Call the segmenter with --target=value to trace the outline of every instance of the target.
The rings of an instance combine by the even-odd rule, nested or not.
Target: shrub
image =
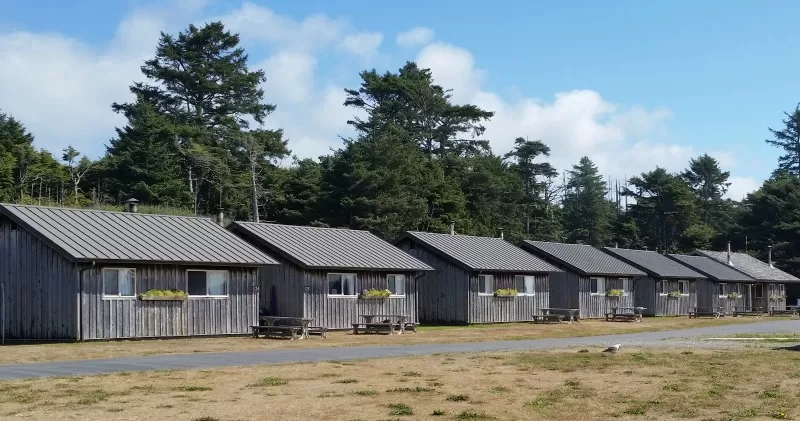
[[[743,296],[739,293],[735,292],[732,292],[727,294],[727,298],[732,300],[733,299],[738,299],[742,297]]]
[[[402,416],[413,415],[413,411],[412,411],[411,407],[405,404],[400,403],[398,404],[388,404],[390,411],[389,415],[400,415]]]
[[[460,394],[456,395],[449,395],[446,399],[446,400],[454,402],[459,402],[468,401],[469,399],[468,395]]]

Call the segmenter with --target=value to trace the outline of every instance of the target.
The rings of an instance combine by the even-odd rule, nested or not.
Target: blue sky
[[[585,154],[595,159],[603,172],[618,179],[660,165],[676,171],[685,167],[688,157],[708,152],[718,157],[735,178],[731,196],[740,196],[758,185],[774,169],[779,151],[763,143],[769,127],[780,128],[783,114],[800,102],[799,56],[793,53],[800,41],[796,23],[800,17],[800,1],[582,1],[544,2],[410,1],[391,3],[370,1],[234,2],[187,0],[163,3],[143,1],[96,1],[66,2],[31,0],[6,4],[0,20],[0,58],[0,107],[26,122],[40,146],[58,150],[71,143],[93,156],[100,155],[115,126],[125,123],[109,111],[110,102],[127,100],[126,85],[141,78],[136,67],[152,52],[158,29],[174,33],[191,24],[219,18],[240,34],[251,57],[251,66],[267,70],[267,100],[279,106],[272,123],[285,129],[295,154],[314,157],[338,145],[337,136],[348,133],[344,121],[353,111],[341,108],[341,89],[358,84],[358,72],[366,68],[396,69],[406,60],[416,60],[433,70],[437,83],[453,89],[456,101],[476,103],[499,113],[487,133],[497,153],[505,153],[515,136],[538,137],[553,147],[553,161],[562,169]],[[399,46],[397,35],[425,27],[428,35]]]

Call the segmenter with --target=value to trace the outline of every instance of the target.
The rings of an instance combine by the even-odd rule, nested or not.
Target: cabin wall
[[[603,318],[607,313],[611,312],[611,307],[634,307],[635,303],[635,282],[628,281],[629,288],[634,290],[625,291],[625,295],[617,297],[609,297],[604,294],[591,294],[590,285],[590,277],[586,276],[584,277],[579,277],[579,290],[577,295],[579,299],[579,306],[582,318]],[[623,289],[624,283],[621,278],[611,278],[605,277],[605,290],[614,289]],[[625,278],[630,280],[631,278]]]
[[[580,275],[571,271],[565,270],[562,272],[557,272],[549,274],[550,283],[549,298],[549,307],[554,308],[577,308],[581,309],[580,316],[582,318],[586,317],[583,311],[580,307],[578,294]]]
[[[650,276],[642,276],[634,278],[634,306],[639,307],[644,307],[643,315],[650,316],[658,315],[656,305],[657,289],[658,281]]]
[[[295,264],[285,259],[275,255],[270,256],[279,261],[280,265],[262,267],[259,271],[259,300],[260,312],[266,315],[292,317],[303,317],[304,311],[303,303],[304,287],[307,283],[306,272]]]
[[[0,217],[0,283],[4,284],[4,297],[0,296],[0,323],[5,322],[4,332],[7,339],[62,340],[67,339],[78,339],[78,266],[57,252],[33,234],[4,217]]]
[[[660,293],[661,289],[660,285],[656,286],[655,301],[655,316],[665,316],[688,315],[690,309],[697,306],[697,281],[693,280],[689,280],[689,294],[678,297],[669,297],[668,295]],[[667,283],[667,291],[674,291],[679,289],[678,280],[660,280]]]
[[[408,239],[397,245],[400,249],[433,267],[435,271],[422,272],[417,284],[418,292],[418,307],[420,322],[425,323],[464,324],[470,322],[467,307],[468,300],[469,272],[425,247]]]
[[[82,339],[102,339],[212,335],[249,333],[249,325],[257,324],[258,298],[257,292],[258,268],[195,267],[153,264],[149,265],[99,265],[86,272],[83,291]],[[186,275],[188,269],[228,270],[228,296],[223,298],[190,298],[184,301],[142,301],[136,298],[102,298],[102,268],[136,268],[135,294],[140,294],[152,289],[168,289],[187,290]]]
[[[350,329],[352,323],[363,322],[361,315],[397,315],[401,314],[410,316],[409,322],[418,322],[417,303],[417,289],[418,281],[415,273],[398,271],[394,272],[370,272],[347,270],[310,270],[305,272],[306,283],[301,285],[302,289],[306,284],[310,287],[308,293],[303,294],[303,317],[314,319],[313,326],[322,326],[332,329]],[[387,274],[405,274],[405,296],[390,297],[383,299],[360,299],[356,296],[351,297],[329,296],[328,292],[327,273],[356,273],[356,292],[366,289],[387,289]]]
[[[762,311],[766,312],[773,308],[777,310],[786,310],[786,299],[779,301],[771,301],[769,297],[780,294],[779,285],[778,283],[762,283],[763,287],[763,293],[761,298],[756,298],[754,293],[752,296],[752,307],[761,307]]]
[[[539,314],[541,308],[549,307],[549,294],[550,284],[548,274],[535,274],[534,289],[534,295],[521,295],[509,297],[496,297],[492,295],[482,295],[478,293],[478,272],[474,272],[470,275],[468,304],[469,312],[469,323],[486,323],[509,322],[528,321],[532,320],[534,315]],[[514,275],[531,275],[520,273],[502,273],[480,272],[484,275],[494,275],[494,289],[515,288]]]

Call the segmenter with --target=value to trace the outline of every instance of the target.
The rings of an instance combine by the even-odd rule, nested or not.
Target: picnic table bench
[[[712,317],[716,318],[725,317],[721,307],[693,307],[689,312],[689,318]]]
[[[410,322],[410,316],[406,315],[381,315],[368,314],[359,316],[365,320],[362,322],[352,323],[353,334],[366,333],[378,333],[401,334],[409,330],[415,334],[418,323]],[[376,318],[382,319],[376,322]]]
[[[562,323],[565,316],[558,314],[543,314],[539,315],[533,315],[533,324],[546,323]]]
[[[611,307],[611,312],[605,314],[606,321],[624,321],[641,322],[642,318],[642,313],[645,308],[643,307]]]
[[[798,316],[798,310],[797,306],[788,306],[784,309],[775,306],[771,306],[769,312],[769,316],[782,315],[790,315],[794,317]]]
[[[266,325],[259,327],[250,326],[254,333],[254,337],[257,337],[257,332],[264,332],[267,337],[272,337],[276,334],[283,332],[284,334],[294,332],[294,329],[299,329],[299,336],[294,333],[291,334],[292,339],[308,339],[311,328],[310,323],[314,320],[309,318],[277,316],[261,316],[260,319]],[[325,338],[327,329],[323,327],[314,327],[315,333],[319,332],[322,337]]]
[[[733,315],[734,317],[741,316],[749,316],[762,317],[762,307],[734,307]]]
[[[258,338],[259,334],[263,334],[265,338],[285,338],[289,337],[293,340],[298,339],[302,337],[302,326],[275,326],[253,325],[249,327],[252,329],[254,338]]]
[[[574,322],[577,323],[579,322],[579,315],[580,311],[579,309],[559,308],[541,308],[541,315],[546,319],[556,320],[555,316],[560,315],[563,317],[557,321],[561,322],[564,318],[570,323]],[[536,322],[536,317],[538,316],[534,316],[534,322]]]

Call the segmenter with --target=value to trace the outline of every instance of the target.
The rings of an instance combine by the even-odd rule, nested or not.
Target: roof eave
[[[79,259],[73,260],[77,263],[93,263],[105,265],[120,265],[124,264],[139,265],[176,265],[180,266],[227,267],[253,267],[276,266],[281,264],[277,262],[208,262],[186,261],[160,260],[133,260],[111,259],[95,259],[83,257]]]

